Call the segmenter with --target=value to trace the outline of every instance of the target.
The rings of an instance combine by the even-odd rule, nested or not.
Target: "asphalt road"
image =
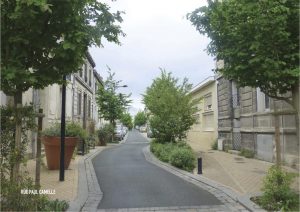
[[[106,149],[93,159],[93,163],[100,187],[104,195],[102,200],[98,206],[99,209],[120,208],[164,207],[187,206],[218,205],[222,204],[218,199],[208,192],[195,186],[172,174],[146,161],[142,149],[147,145],[147,140],[137,131],[130,131],[127,140],[124,144],[115,147]]]

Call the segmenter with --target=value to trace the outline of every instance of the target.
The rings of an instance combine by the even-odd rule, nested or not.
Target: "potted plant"
[[[56,123],[51,126],[45,130],[43,132],[42,141],[45,147],[45,151],[47,162],[48,169],[51,170],[59,169],[60,165],[59,163],[60,161],[60,156],[61,132],[61,128],[59,123]],[[66,124],[65,133],[65,150],[64,167],[66,170],[69,166],[75,147],[77,144],[79,139],[85,139],[86,135],[86,133],[84,129],[77,123],[72,122]]]

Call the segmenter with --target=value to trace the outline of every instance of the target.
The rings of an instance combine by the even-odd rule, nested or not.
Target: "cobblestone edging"
[[[199,176],[190,173],[172,166],[157,159],[150,151],[150,146],[146,146],[143,150],[146,160],[156,165],[177,176],[206,190],[211,193],[219,199],[226,207],[225,209],[220,209],[223,211],[248,211],[246,210],[253,211],[265,211],[250,200],[250,197],[246,195],[242,196],[228,187],[218,183],[214,181],[199,175]]]
[[[90,206],[96,205],[96,209],[99,202],[99,199],[102,198],[102,193],[99,185],[97,181],[96,175],[93,167],[92,160],[95,156],[101,152],[104,148],[99,148],[83,157],[78,163],[78,191],[76,199],[71,202],[69,207],[67,211],[72,212],[80,211],[84,209],[88,205],[92,205]],[[92,200],[96,198],[97,198],[97,203],[92,201]]]

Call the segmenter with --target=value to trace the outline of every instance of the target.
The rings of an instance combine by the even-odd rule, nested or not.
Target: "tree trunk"
[[[22,124],[22,119],[20,111],[22,107],[22,92],[17,92],[14,96],[14,107],[16,111],[16,116],[15,118],[16,122],[15,135],[15,139],[14,152],[16,153],[16,157],[13,166],[12,179],[14,182],[18,182],[18,178],[20,170],[21,154],[21,148]]]
[[[281,166],[281,153],[280,136],[280,120],[279,115],[277,109],[276,102],[274,101],[273,100],[274,104],[274,119],[275,135],[275,140],[276,156],[276,166],[279,167]]]
[[[39,109],[38,118],[38,127],[37,142],[36,159],[36,167],[35,180],[35,184],[36,188],[39,188],[40,186],[40,175],[41,157],[41,134],[42,128],[43,114],[43,110],[41,109]]]

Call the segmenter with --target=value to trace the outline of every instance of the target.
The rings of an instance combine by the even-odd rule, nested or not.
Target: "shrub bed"
[[[281,169],[273,165],[269,170],[264,180],[263,187],[262,192],[263,190],[263,195],[259,197],[252,198],[252,200],[263,208],[269,211],[299,211],[300,207],[299,202],[299,194],[293,191],[290,186],[294,177],[291,173],[286,173]]]
[[[167,162],[176,167],[190,172],[195,168],[195,164],[196,160],[192,150],[190,146],[184,142],[168,143],[159,143],[155,141],[152,141],[150,145],[150,149],[153,154],[160,160],[164,162]]]

